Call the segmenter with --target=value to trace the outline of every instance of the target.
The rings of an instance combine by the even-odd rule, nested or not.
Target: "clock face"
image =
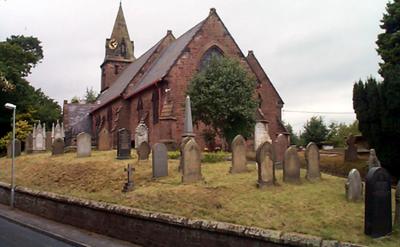
[[[110,49],[114,49],[117,48],[118,44],[118,43],[114,38],[110,40],[108,45]]]

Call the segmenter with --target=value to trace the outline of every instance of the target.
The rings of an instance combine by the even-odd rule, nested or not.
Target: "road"
[[[67,247],[74,246],[50,237],[46,235],[40,233],[14,223],[0,217],[0,247],[55,247],[53,246],[62,247]]]

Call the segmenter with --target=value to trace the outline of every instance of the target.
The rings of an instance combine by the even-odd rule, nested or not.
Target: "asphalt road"
[[[73,246],[48,236],[19,225],[6,220],[0,217],[0,247],[68,247]]]

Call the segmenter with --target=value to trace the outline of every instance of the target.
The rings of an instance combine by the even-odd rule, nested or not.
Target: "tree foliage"
[[[307,145],[309,142],[313,142],[319,145],[324,141],[326,140],[329,131],[324,122],[321,116],[313,116],[308,120],[304,126],[304,129],[301,135],[301,137],[303,145]]]
[[[293,128],[289,123],[285,123],[284,125],[290,136],[290,144],[293,145],[299,146],[302,145],[300,141],[300,140],[299,136],[294,133]]]
[[[29,134],[32,130],[32,126],[25,120],[20,120],[16,122],[16,138],[20,140],[20,141],[24,141]],[[12,131],[10,131],[4,136],[0,139],[0,150],[2,149],[4,150],[7,146],[7,145],[12,139]]]
[[[254,92],[256,83],[255,79],[251,77],[238,61],[229,58],[212,56],[208,65],[201,71],[195,75],[191,81],[187,92],[190,96],[193,116],[196,123],[201,122],[211,127],[216,133],[226,138],[229,143],[238,133],[246,137],[250,136],[255,123],[255,114],[258,104],[254,96]]]
[[[355,135],[359,135],[361,133],[360,132],[358,128],[358,122],[357,120],[350,124],[340,123],[331,122],[328,127],[329,131],[329,132],[327,136],[327,141],[333,144],[334,146],[339,147],[345,147],[345,141],[347,137],[351,134]]]
[[[98,95],[96,91],[92,88],[86,88],[86,92],[84,98],[85,98],[85,102],[88,103],[95,103],[97,99]]]

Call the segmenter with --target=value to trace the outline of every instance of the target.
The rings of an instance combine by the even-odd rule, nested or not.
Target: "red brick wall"
[[[131,62],[106,61],[101,67],[101,74],[102,72],[101,79],[101,91],[103,91],[111,86],[115,81],[121,73],[130,63]],[[117,68],[114,67],[117,66]]]

